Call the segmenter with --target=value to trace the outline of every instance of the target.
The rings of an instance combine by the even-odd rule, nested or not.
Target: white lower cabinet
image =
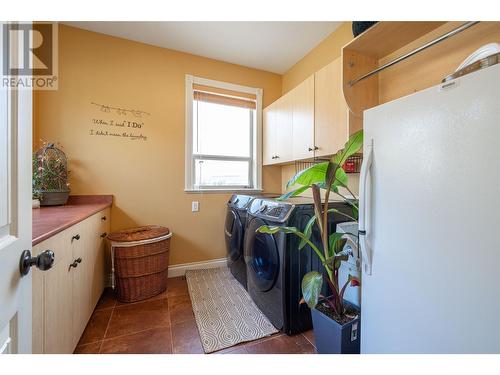
[[[104,289],[106,282],[105,259],[107,253],[105,236],[109,230],[110,209],[107,208],[74,225],[34,246],[33,251],[34,256],[48,249],[53,250],[55,254],[55,261],[53,267],[49,270],[43,272],[33,268],[33,353],[47,353],[60,354],[73,353],[76,346]]]

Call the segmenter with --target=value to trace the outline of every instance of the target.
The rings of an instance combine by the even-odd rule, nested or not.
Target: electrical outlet
[[[198,212],[199,210],[199,202],[197,201],[193,201],[192,204],[192,212]]]

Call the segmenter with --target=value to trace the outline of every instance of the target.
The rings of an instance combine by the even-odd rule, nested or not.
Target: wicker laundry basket
[[[117,289],[118,300],[122,302],[134,302],[152,297],[165,291],[167,287],[170,239],[172,235],[167,227],[151,225],[114,232],[108,235],[111,245],[111,250],[113,281],[113,288]]]

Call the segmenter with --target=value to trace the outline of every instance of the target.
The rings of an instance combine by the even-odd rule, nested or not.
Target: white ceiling
[[[62,22],[67,25],[171,49],[276,73],[283,74],[310,51],[339,26],[342,22]]]

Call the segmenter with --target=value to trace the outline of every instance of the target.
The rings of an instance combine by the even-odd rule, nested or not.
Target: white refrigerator
[[[448,82],[373,108],[364,112],[364,158],[360,179],[360,241],[362,257],[361,320],[361,353],[500,353],[500,65],[495,65]]]

